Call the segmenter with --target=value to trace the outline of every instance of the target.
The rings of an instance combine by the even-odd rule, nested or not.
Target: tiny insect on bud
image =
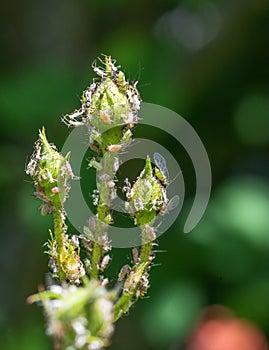
[[[128,266],[127,264],[123,266],[120,271],[118,275],[118,281],[123,281],[127,275],[130,269],[129,264]]]
[[[122,145],[118,144],[114,144],[116,145],[111,145],[107,146],[106,150],[110,152],[116,152],[121,150],[122,149]]]
[[[168,186],[169,175],[165,160],[163,156],[156,152],[153,155],[154,160],[157,167],[155,167],[155,174],[156,176],[163,186]]]
[[[92,232],[95,232],[96,228],[96,218],[94,216],[90,216],[89,220],[88,221],[89,227]]]
[[[44,194],[41,192],[37,191],[33,193],[35,194],[34,195],[39,199],[45,202],[46,203],[50,204],[51,202],[49,198]]]
[[[53,187],[51,190],[51,191],[53,194],[57,194],[61,192],[61,189],[58,187]]]
[[[147,237],[150,241],[154,241],[156,239],[156,235],[154,229],[154,228],[147,224],[145,226],[145,232],[147,236]]]
[[[107,182],[107,187],[111,189],[115,187],[115,182],[111,180],[112,181]]]
[[[96,66],[92,66],[93,69],[95,73],[101,77],[102,78],[106,77],[107,75],[107,73],[102,69]]]
[[[132,250],[133,258],[133,263],[136,264],[139,260],[138,250],[135,246]]]
[[[114,163],[113,167],[114,173],[118,173],[117,172],[119,169],[119,158],[117,157],[114,158]]]
[[[109,282],[109,279],[108,278],[104,278],[101,283],[101,286],[107,286]]]
[[[89,146],[90,149],[94,152],[98,154],[100,154],[100,149],[96,146],[94,144],[90,143]]]
[[[83,121],[82,123],[81,118],[83,114],[83,110],[81,109],[77,110],[75,110],[72,114],[68,115],[65,115],[62,119],[62,120],[68,127],[71,126],[77,127],[78,126],[83,125]]]
[[[63,167],[62,168],[62,172],[61,174],[63,177],[64,173],[65,171],[69,176],[72,179],[76,179],[76,177],[73,172],[70,164],[68,160],[67,159]]]
[[[117,192],[115,188],[111,188],[110,195],[110,200],[113,201],[117,196]]]
[[[107,267],[111,259],[112,258],[108,255],[105,255],[103,259],[102,260],[100,267],[100,271],[103,272]]]
[[[108,115],[101,111],[99,111],[99,115],[100,117],[105,123],[110,124],[111,124],[111,121],[109,115]]]
[[[174,195],[169,201],[167,199],[164,203],[162,208],[161,209],[160,214],[163,216],[173,210],[177,207],[180,201],[180,197],[178,195]]]
[[[91,159],[89,163],[89,167],[92,167],[99,171],[102,170],[102,165],[93,158],[94,159]]]
[[[44,216],[48,214],[51,214],[52,213],[54,208],[51,206],[50,206],[46,203],[45,203],[41,205],[40,210],[42,216]]]
[[[107,234],[103,234],[103,235],[98,236],[98,242],[104,249],[107,248],[108,248],[109,244],[109,243],[108,239]]]

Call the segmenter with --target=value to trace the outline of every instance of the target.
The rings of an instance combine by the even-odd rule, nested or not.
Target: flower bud
[[[81,261],[80,256],[79,242],[76,236],[69,237],[68,235],[63,235],[63,242],[59,248],[56,241],[51,232],[51,240],[47,244],[48,250],[45,252],[50,256],[50,260],[49,264],[54,277],[61,281],[67,281],[72,284],[79,284],[81,279],[85,274],[85,270]]]
[[[82,99],[82,110],[86,118],[86,124],[93,126],[98,130],[102,132],[109,126],[114,126],[128,124],[133,124],[137,123],[138,118],[137,114],[140,107],[140,97],[136,87],[128,83],[125,79],[124,73],[118,70],[110,56],[105,56],[103,63],[104,67],[98,67],[94,66],[93,69],[101,78],[101,82],[94,82],[88,89],[83,92]]]
[[[90,281],[83,287],[53,285],[47,290],[41,292],[28,298],[29,303],[37,302],[41,301],[44,308],[47,319],[47,333],[54,341],[55,348],[67,349],[92,349],[101,350],[105,346],[109,345],[108,339],[113,331],[113,304],[109,294],[97,281]]]
[[[155,219],[157,213],[160,211],[167,201],[165,189],[156,178],[153,173],[151,162],[149,156],[147,156],[145,167],[142,171],[139,176],[136,180],[133,185],[127,193],[127,197],[129,201],[128,206],[128,210],[130,214],[134,217],[136,225],[142,226],[147,224],[151,222]]]
[[[49,144],[46,137],[44,127],[39,133],[39,138],[36,142],[35,146],[35,150],[31,157],[26,169],[26,173],[30,175],[34,181],[34,184],[37,190],[35,193],[36,196],[48,205],[53,204],[55,197],[59,197],[64,201],[69,190],[68,181],[73,175],[68,159],[68,154],[65,158],[56,150],[55,146]],[[47,212],[50,212],[48,208]]]

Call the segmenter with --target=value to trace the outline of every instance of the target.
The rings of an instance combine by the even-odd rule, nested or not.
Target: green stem
[[[101,176],[99,171],[97,175],[98,180],[97,184],[97,188],[99,191],[99,197],[97,209],[97,217],[98,219],[96,225],[96,238],[107,234],[108,225],[105,221],[105,219],[110,212],[111,193],[113,190],[113,188],[109,188],[107,184],[107,180],[104,178],[103,180]],[[98,279],[99,273],[99,268],[101,260],[104,255],[105,251],[104,246],[96,242],[94,242],[93,249],[91,257],[91,262],[92,266],[91,271],[91,278]],[[114,169],[114,158],[116,154],[112,154],[109,152],[104,151],[104,155],[102,161],[102,174],[108,175],[113,182],[115,174]]]
[[[54,202],[53,219],[54,229],[54,234],[57,245],[57,249],[60,251],[63,249],[64,237],[65,232],[64,231],[65,224],[64,222],[62,212],[63,214],[63,208],[61,202],[57,200],[57,201]]]
[[[62,204],[60,200],[60,198],[55,198],[54,203],[53,201],[54,209],[52,215],[53,215],[54,235],[56,244],[56,248],[58,259],[59,259],[64,256],[65,244],[64,246],[65,238],[65,233],[66,227],[65,229],[64,214],[64,209]],[[62,261],[58,261],[59,276],[58,276],[61,282],[65,281],[66,279],[66,275],[62,267]]]
[[[101,245],[95,242],[93,247],[92,256],[92,261],[91,278],[94,279],[98,279],[99,271],[99,264],[101,260],[103,253],[103,249]]]
[[[141,246],[139,261],[133,267],[126,280],[124,285],[122,294],[116,303],[114,307],[114,323],[125,314],[137,300],[139,296],[139,290],[141,287],[141,279],[143,275],[147,272],[147,269],[150,263],[150,259],[152,252],[152,243],[146,243]],[[146,242],[146,237],[145,226],[141,227],[142,240]]]

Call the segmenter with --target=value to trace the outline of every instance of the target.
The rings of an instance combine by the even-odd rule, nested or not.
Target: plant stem
[[[140,295],[140,291],[144,288],[148,288],[147,281],[147,270],[150,263],[152,259],[152,243],[151,242],[147,243],[144,243],[141,247],[139,259],[137,263],[133,267],[126,279],[124,285],[122,294],[116,303],[114,307],[114,323],[125,314],[131,307],[135,303],[137,299]],[[147,241],[146,238],[145,226],[141,226],[141,233],[143,242]]]

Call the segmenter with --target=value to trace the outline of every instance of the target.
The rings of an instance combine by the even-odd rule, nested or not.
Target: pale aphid
[[[132,250],[133,259],[133,263],[136,264],[139,260],[139,255],[138,250],[135,246]]]
[[[101,286],[105,287],[106,286],[109,284],[109,279],[108,278],[104,278],[101,283]]]
[[[128,266],[127,264],[123,266],[120,271],[118,275],[118,281],[123,281],[128,274],[128,273],[130,270],[129,264]]]
[[[108,146],[107,146],[106,150],[110,152],[116,152],[121,150],[122,149],[122,145],[120,144],[113,144]]]
[[[102,120],[106,123],[109,124],[111,124],[111,120],[108,114],[104,113],[103,111],[99,111],[99,115]]]
[[[119,169],[119,158],[115,157],[114,159],[114,163],[113,167],[114,173],[118,173],[117,172]]]
[[[107,183],[107,187],[110,189],[114,188],[115,186],[115,182],[111,180],[112,181],[108,181]]]
[[[168,185],[169,175],[169,174],[164,157],[157,152],[156,151],[153,155],[153,158],[156,165],[155,170],[155,174],[162,184],[166,186]]]
[[[58,187],[53,187],[51,190],[52,194],[57,194],[61,192],[61,189]]]
[[[94,61],[92,65],[93,71],[102,78],[106,77],[107,76],[107,72],[105,71],[106,70],[97,66],[96,65],[96,61]]]
[[[178,195],[174,195],[168,202],[167,204],[161,212],[161,213],[159,214],[164,215],[175,209],[179,204],[180,198]]]
[[[108,265],[111,259],[112,258],[108,255],[105,255],[103,258],[99,269],[101,270],[99,271],[104,271]]]
[[[145,227],[145,232],[149,241],[154,241],[156,238],[156,234],[153,226],[152,228],[150,225],[146,224]]]

